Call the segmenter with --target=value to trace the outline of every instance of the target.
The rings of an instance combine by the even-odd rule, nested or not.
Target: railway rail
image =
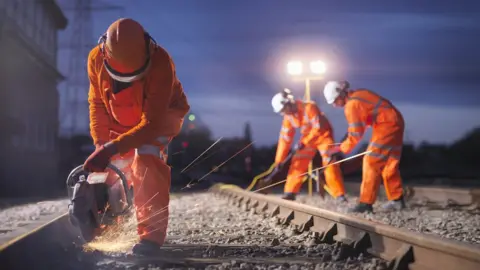
[[[340,260],[361,254],[372,255],[388,262],[388,269],[480,269],[480,246],[453,241],[433,236],[408,231],[350,216],[305,205],[247,191],[232,185],[217,184],[210,189],[218,197],[253,213],[275,217],[280,224],[292,226],[297,232],[306,232],[313,236],[316,243],[335,244],[335,256],[331,260]],[[67,214],[44,217],[36,224],[32,224],[10,238],[0,238],[0,269],[98,269],[97,267],[88,268],[86,262],[88,260],[82,252],[82,241],[78,238],[79,232],[70,225]],[[241,250],[249,249],[252,254],[275,253],[274,247],[239,243],[221,244],[201,244],[191,240],[192,245],[165,245],[160,255],[154,258],[134,258],[130,256],[123,256],[108,259],[120,262],[128,262],[136,264],[161,263],[166,266],[184,268],[193,266],[203,268],[213,264],[244,263],[281,264],[286,262],[305,263],[318,263],[322,258],[304,256],[309,252],[301,250],[302,241],[292,244],[294,252],[286,255],[257,257],[239,256]],[[477,207],[480,192],[476,190],[414,187],[409,189],[410,198],[440,203],[446,202],[467,207]],[[174,244],[176,238],[183,238],[178,235],[169,238]],[[70,261],[68,268],[59,261]],[[348,184],[347,191],[358,187]],[[283,248],[289,246],[283,242]],[[222,236],[216,236],[220,241]],[[256,235],[261,238],[266,236]]]
[[[456,188],[437,186],[407,186],[405,188],[405,194],[408,200],[420,201],[424,204],[432,204],[448,206],[448,205],[455,206],[463,206],[478,207],[480,204],[480,189],[478,188],[471,189],[465,188]],[[360,182],[345,182],[345,188],[348,193],[357,193],[360,189]],[[384,188],[379,188],[379,194],[386,197]]]
[[[339,242],[343,245],[341,251],[338,255],[339,259],[360,253],[365,252],[389,261],[388,269],[458,269],[471,270],[480,269],[480,246],[458,242],[428,235],[416,233],[329,211],[265,195],[245,191],[235,186],[218,184],[212,188],[213,192],[231,201],[231,203],[246,210],[273,217],[277,217],[280,224],[292,224],[299,232],[309,230],[317,233],[320,241],[330,243]]]

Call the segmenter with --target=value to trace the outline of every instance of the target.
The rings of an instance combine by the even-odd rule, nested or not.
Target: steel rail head
[[[229,199],[234,205],[241,206],[246,205],[246,209],[252,210],[257,213],[262,213],[272,216],[277,216],[280,222],[291,224],[301,229],[299,231],[309,230],[317,233],[324,242],[340,242],[347,257],[349,253],[367,252],[375,256],[385,259],[390,262],[389,269],[442,269],[446,270],[453,269],[475,270],[480,268],[480,245],[475,245],[410,231],[369,221],[365,219],[321,209],[315,207],[243,190],[237,186],[217,184],[211,188],[212,192]]]

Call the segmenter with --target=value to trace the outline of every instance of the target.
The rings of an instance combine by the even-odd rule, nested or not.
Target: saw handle
[[[117,167],[110,163],[107,167],[108,168],[115,172],[120,178],[121,179],[124,190],[125,193],[128,206],[131,207],[133,204],[132,194],[131,193],[128,186],[128,182],[126,177],[124,173],[119,169]],[[73,169],[70,173],[67,178],[66,185],[71,188],[75,187],[76,182],[74,181],[74,177],[80,174],[88,176],[90,174],[84,170],[83,169],[83,165],[79,165],[79,166]]]

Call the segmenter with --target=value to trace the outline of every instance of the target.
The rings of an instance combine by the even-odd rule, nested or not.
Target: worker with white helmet
[[[348,137],[339,145],[330,150],[330,154],[351,152],[362,138],[366,127],[371,126],[373,131],[371,140],[368,148],[371,152],[364,156],[362,181],[359,202],[350,212],[371,212],[373,204],[376,200],[378,188],[383,177],[384,184],[389,202],[384,205],[384,209],[403,209],[405,206],[403,198],[402,180],[400,175],[399,166],[403,143],[404,123],[403,116],[390,101],[367,89],[349,90],[349,83],[345,81],[330,81],[325,85],[324,94],[327,103],[337,107],[344,107],[345,114],[348,125]]]
[[[272,99],[272,105],[274,112],[284,116],[282,127],[280,133],[275,160],[276,168],[277,171],[280,165],[284,162],[292,145],[295,133],[295,128],[300,128],[302,136],[299,142],[295,146],[291,164],[284,189],[285,194],[284,199],[295,200],[296,194],[300,191],[303,176],[307,170],[310,162],[315,155],[317,150],[320,152],[324,166],[334,160],[328,153],[329,148],[333,146],[334,142],[332,128],[328,120],[315,103],[311,102],[303,102],[295,99],[289,90],[285,90],[275,95]],[[326,168],[325,173],[326,189],[330,195],[342,202],[346,201],[342,174],[339,165],[333,165]]]

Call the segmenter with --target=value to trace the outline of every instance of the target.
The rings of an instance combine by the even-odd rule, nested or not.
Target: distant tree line
[[[208,173],[238,178],[248,182],[256,175],[268,169],[273,162],[276,150],[276,145],[262,147],[248,146],[252,141],[252,134],[250,124],[246,122],[243,137],[223,139],[212,147],[216,140],[212,138],[210,130],[205,127],[192,129],[184,131],[171,142],[168,149],[168,161],[174,175],[181,175],[185,174],[202,175]],[[439,177],[462,178],[480,178],[480,159],[478,155],[480,151],[480,128],[476,128],[457,141],[449,145],[422,143],[417,146],[406,144],[403,148],[401,167],[402,174],[406,177]],[[67,140],[63,140],[61,145],[62,155],[62,165],[65,174],[75,166],[82,163],[93,149],[91,139],[86,136],[78,136]],[[350,162],[349,166],[357,169],[352,170],[350,167],[348,174],[355,175],[361,175],[361,157],[357,160]],[[315,160],[316,166],[320,166],[321,160],[317,155]],[[358,149],[358,153],[366,150],[367,143]]]

